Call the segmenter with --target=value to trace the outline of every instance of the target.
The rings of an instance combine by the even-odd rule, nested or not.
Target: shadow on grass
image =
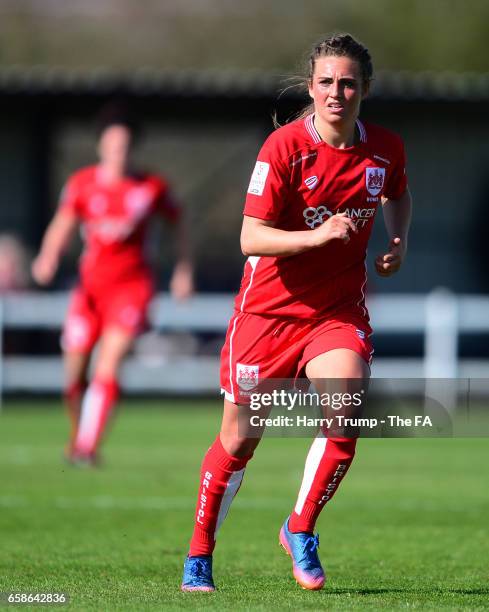
[[[489,595],[489,588],[476,588],[472,589],[468,588],[439,588],[439,587],[420,589],[405,587],[407,588],[386,588],[368,588],[364,589],[352,588],[327,588],[322,591],[323,596],[334,594],[333,595],[349,594],[362,595],[374,595],[394,593],[428,594],[426,593],[474,595]]]

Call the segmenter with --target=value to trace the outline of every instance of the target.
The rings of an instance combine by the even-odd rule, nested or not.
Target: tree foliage
[[[489,47],[489,2],[485,0],[298,0],[175,0],[42,0],[0,0],[0,65],[26,65],[41,64],[83,69],[104,65],[120,70],[131,70],[142,65],[158,69],[187,69],[276,70],[290,73],[300,69],[300,60],[313,42],[324,34],[333,31],[350,31],[370,47],[377,69],[476,71],[486,72]]]

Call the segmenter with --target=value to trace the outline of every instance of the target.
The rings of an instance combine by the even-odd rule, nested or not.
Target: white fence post
[[[456,378],[457,374],[458,350],[458,305],[456,296],[446,288],[437,288],[427,295],[425,305],[425,340],[424,347],[425,357],[424,372],[426,378]]]
[[[439,403],[449,411],[453,411],[456,405],[457,397],[457,384],[456,380],[458,371],[458,304],[457,297],[449,290],[445,288],[437,288],[427,295],[425,305],[425,312],[424,373],[426,381],[425,388],[425,401],[434,400]],[[450,381],[443,381],[439,379],[453,379]]]

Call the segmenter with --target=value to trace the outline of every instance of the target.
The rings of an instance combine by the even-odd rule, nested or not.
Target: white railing
[[[371,374],[378,378],[447,378],[464,377],[487,378],[489,373],[489,360],[458,360],[458,339],[461,332],[489,332],[489,296],[456,295],[444,289],[437,289],[425,296],[406,294],[373,296],[367,301],[375,334],[424,334],[424,358],[375,359]],[[2,338],[4,329],[60,329],[65,315],[68,297],[67,293],[33,293],[2,296],[0,300],[0,396],[5,391],[51,392],[60,390],[62,382],[62,365],[60,357],[38,357],[25,355],[5,356],[2,349]],[[218,356],[184,356],[168,353],[147,358],[143,355],[131,357],[125,364],[122,376],[124,389],[135,392],[198,393],[212,393],[217,390],[219,378]],[[232,311],[233,297],[228,294],[199,294],[184,304],[176,303],[166,295],[159,295],[153,304],[152,323],[156,329],[183,332],[225,332]]]

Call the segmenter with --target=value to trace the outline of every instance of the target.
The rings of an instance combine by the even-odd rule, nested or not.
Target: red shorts
[[[147,325],[147,311],[154,292],[152,280],[148,278],[142,278],[110,286],[102,292],[93,293],[80,285],[72,293],[62,336],[62,346],[65,351],[80,352],[85,353],[91,351],[104,329],[111,327],[116,327],[125,331],[129,334],[135,336],[143,331]]]
[[[224,346],[221,353],[221,389],[227,399],[234,403],[246,403],[250,391],[261,381],[268,379],[287,379],[300,377],[307,363],[319,355],[337,348],[345,348],[355,351],[370,365],[373,350],[369,337],[372,332],[371,327],[365,319],[349,313],[341,314],[332,319],[318,320],[262,316],[250,313],[236,312],[230,321]]]

